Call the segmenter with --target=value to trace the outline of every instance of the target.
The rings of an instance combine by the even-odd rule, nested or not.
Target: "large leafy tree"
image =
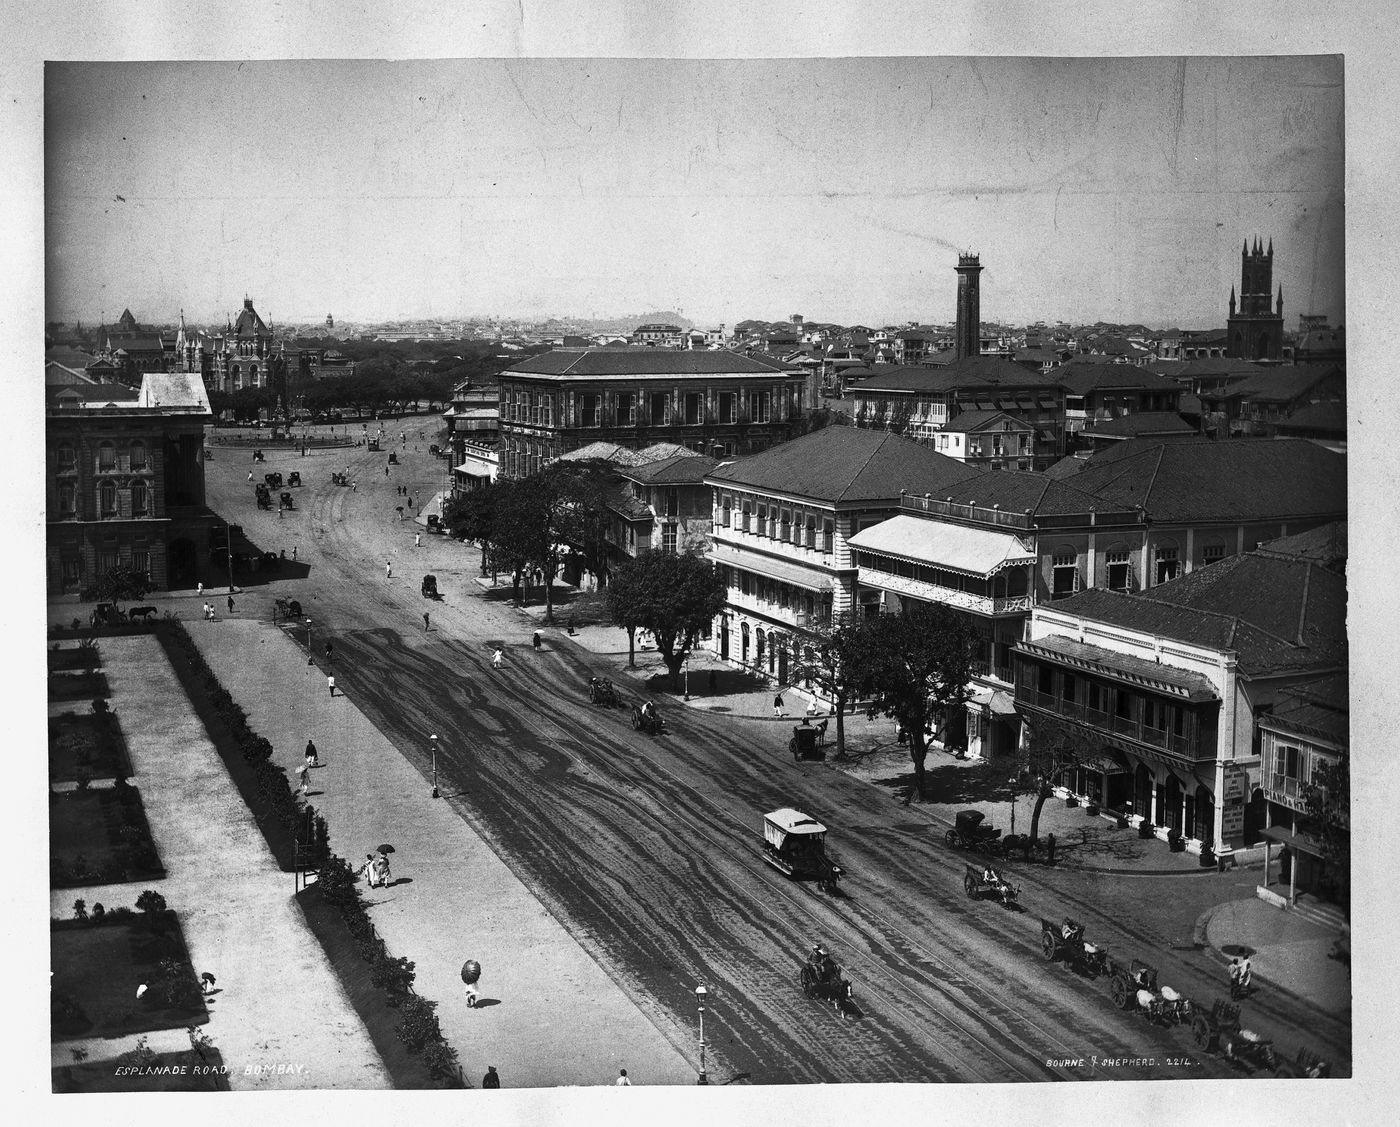
[[[869,636],[865,620],[849,612],[842,612],[808,632],[811,640],[801,639],[797,642],[799,651],[794,670],[794,679],[810,681],[823,695],[832,701],[836,723],[837,758],[845,757],[844,714],[847,704],[858,697],[865,674],[864,667],[869,664],[864,652]]]
[[[458,538],[473,541],[481,546],[481,575],[486,576],[488,547],[492,539],[494,527],[494,515],[501,492],[497,482],[482,487],[470,490],[448,501],[444,507],[444,519],[452,535]]]
[[[1039,820],[1045,803],[1053,794],[1053,789],[1067,773],[1080,768],[1103,771],[1114,766],[1116,759],[1112,751],[1090,741],[1082,731],[1069,723],[1049,717],[1031,716],[1023,718],[1023,730],[1016,757],[1017,771],[1011,781],[1012,794],[1030,794],[1034,799],[1029,835],[1033,841],[1038,841]]]
[[[680,668],[699,637],[725,605],[726,588],[722,577],[709,561],[697,554],[650,551],[620,564],[607,588],[607,604],[614,623],[626,629],[629,637],[629,665],[635,665],[635,633],[638,628],[651,631],[669,672],[673,689],[679,689]]]
[[[963,617],[941,604],[923,604],[906,609],[903,613],[881,615],[866,622],[860,651],[862,670],[870,686],[875,707],[885,715],[896,719],[908,735],[914,778],[906,804],[916,795],[924,799],[927,732],[953,709],[965,703],[972,672],[973,630]]]
[[[150,576],[145,571],[138,571],[128,566],[118,566],[107,570],[96,579],[93,589],[94,596],[97,601],[118,604],[122,602],[143,598],[152,588]]]

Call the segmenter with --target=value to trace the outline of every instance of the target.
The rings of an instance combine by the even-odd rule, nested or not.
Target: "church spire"
[[[1234,286],[1232,284],[1229,300],[1229,313],[1232,318],[1235,314],[1236,310],[1236,294]]]

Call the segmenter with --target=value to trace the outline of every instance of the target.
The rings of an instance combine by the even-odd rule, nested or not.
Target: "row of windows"
[[[776,605],[782,609],[813,615],[819,613],[830,614],[832,597],[826,596],[820,599],[814,594],[768,578],[735,568],[723,568],[722,573],[727,586],[738,591],[743,595]]]
[[[1182,738],[1186,735],[1189,707],[1146,692],[1136,691],[1095,678],[1077,674],[1042,663],[1022,662],[1022,685],[1048,697],[1054,697],[1063,705],[1080,706],[1092,713],[1130,723],[1139,723],[1145,729]]]
[[[1010,568],[991,579],[972,576],[909,560],[857,550],[854,555],[857,566],[926,583],[935,586],[985,596],[1006,597],[1026,594],[1028,590],[1027,575],[1025,568]]]
[[[118,498],[119,491],[115,481],[106,480],[97,484],[97,512],[102,518],[119,516]],[[151,513],[151,491],[147,482],[137,480],[129,486],[130,512],[132,516],[145,516]],[[77,517],[77,488],[74,482],[61,482],[58,486],[58,507],[60,519],[71,519]]]
[[[835,523],[832,519],[791,507],[752,501],[744,497],[737,525],[743,531],[811,549],[817,548],[819,536],[821,552],[828,553],[833,552]],[[733,512],[734,498],[726,494],[722,496],[718,522],[723,527],[735,527]]]
[[[96,450],[96,466],[99,471],[111,472],[119,469],[117,444],[109,439],[98,442]],[[126,444],[127,460],[127,470],[140,472],[149,468],[149,449],[143,440],[134,440]],[[77,467],[77,449],[74,443],[60,442],[54,448],[59,473],[74,471]]]
[[[1072,548],[1059,548],[1052,553],[1051,595],[1056,598],[1071,596],[1082,588],[1077,551]],[[1104,556],[1108,590],[1133,591],[1138,585],[1131,550],[1120,545],[1106,550]],[[1183,574],[1179,550],[1175,542],[1163,541],[1154,546],[1150,571],[1155,585],[1165,583]],[[1203,545],[1200,555],[1200,566],[1208,566],[1225,558],[1229,552],[1222,542]]]

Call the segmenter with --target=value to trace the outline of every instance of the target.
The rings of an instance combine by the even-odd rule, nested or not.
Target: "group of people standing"
[[[366,854],[366,858],[357,875],[364,876],[369,888],[385,887],[391,883],[392,879],[389,860],[386,854],[382,853]]]

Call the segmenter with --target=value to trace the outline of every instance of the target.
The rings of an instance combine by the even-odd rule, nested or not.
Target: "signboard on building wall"
[[[1245,810],[1248,793],[1248,773],[1243,767],[1227,764],[1224,768],[1224,774],[1221,801],[1221,834],[1223,839],[1228,841],[1243,834]]]

